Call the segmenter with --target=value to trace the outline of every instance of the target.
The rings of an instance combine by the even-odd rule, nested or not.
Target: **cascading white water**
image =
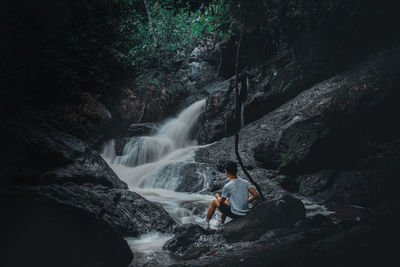
[[[148,163],[159,161],[172,152],[182,148],[194,146],[197,142],[191,139],[191,132],[198,119],[201,114],[206,100],[200,100],[191,105],[179,114],[177,118],[172,119],[168,121],[152,136],[145,136],[138,139],[133,139],[125,145],[122,156],[117,156],[112,159],[112,163],[115,163],[130,167],[134,167]],[[107,155],[111,155],[112,151],[107,151]],[[109,146],[106,150],[113,150]]]
[[[117,156],[115,152],[115,142],[112,140],[107,143],[103,151],[102,156],[119,177],[128,184],[129,189],[138,193],[150,200],[161,204],[176,222],[181,223],[194,223],[199,221],[200,217],[193,215],[189,208],[195,206],[201,206],[204,208],[209,204],[213,197],[209,195],[194,193],[174,192],[181,183],[184,178],[184,169],[194,162],[194,151],[198,148],[196,140],[192,140],[192,131],[199,117],[204,110],[205,100],[201,100],[194,103],[183,111],[175,118],[166,121],[153,136],[146,136],[133,139],[124,146],[122,155]],[[196,171],[190,179],[196,179],[196,181],[191,180],[191,184],[197,185],[202,189],[206,189],[208,184],[208,180],[207,168],[201,171]]]

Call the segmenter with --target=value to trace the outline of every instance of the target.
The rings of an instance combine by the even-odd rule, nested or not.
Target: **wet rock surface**
[[[247,124],[259,119],[314,84],[327,78],[332,74],[335,68],[326,63],[326,58],[318,56],[314,58],[314,66],[310,66],[301,58],[295,59],[289,49],[283,44],[276,53],[276,55],[266,62],[262,67],[251,69],[246,69],[241,72],[239,76],[240,89],[245,88],[241,94],[244,99],[243,114],[243,124]],[[204,122],[198,134],[198,140],[202,143],[208,143],[213,142],[234,134],[234,112],[235,108],[234,83],[234,76],[228,79],[211,83],[205,87],[212,93],[208,98],[208,104]]]
[[[7,134],[9,138],[4,144],[4,159],[1,170],[1,183],[5,185],[25,183],[32,184],[62,184],[68,182],[72,182],[76,184],[90,183],[95,184],[100,184],[108,187],[123,188],[127,188],[126,184],[122,182],[101,157],[99,153],[91,149],[83,142],[75,137],[57,131],[52,126],[41,121],[38,121],[30,126],[31,122],[22,122],[5,124],[9,126]]]
[[[93,216],[97,216],[101,218],[110,225],[112,229],[122,235],[135,236],[149,232],[153,230],[161,232],[169,232],[175,223],[169,216],[165,210],[156,204],[148,201],[137,193],[121,189],[112,189],[97,185],[98,186],[80,186],[72,184],[64,184],[63,186],[55,185],[26,188],[20,189],[37,193],[44,197],[72,207],[78,208],[87,212]]]
[[[201,236],[208,235],[216,231],[207,230],[203,229],[203,228],[196,224],[184,224],[186,225],[181,225],[174,228],[174,232],[175,236],[171,239],[166,242],[163,248],[173,252],[177,255],[181,257],[185,257],[185,255],[187,259],[187,254],[191,253],[190,250],[190,246],[197,242]],[[198,256],[202,255],[199,252]]]
[[[98,153],[76,137],[62,133],[40,119],[29,117],[24,120],[12,122],[5,120],[7,141],[3,147],[0,196],[4,219],[1,223],[3,241],[1,254],[7,266],[127,266],[132,259],[132,253],[122,235],[136,236],[152,231],[169,232],[175,223],[163,208],[128,190],[126,184],[120,180]]]
[[[79,138],[87,142],[89,146],[93,145],[103,140],[105,132],[107,132],[109,126],[112,120],[112,115],[110,111],[94,97],[88,93],[79,93],[72,97],[70,105],[59,106],[52,108],[48,111],[44,112],[46,117],[55,124],[56,128],[61,131]]]
[[[293,226],[297,221],[305,217],[305,209],[300,200],[294,198],[289,195],[282,195],[279,199],[263,201],[251,209],[245,217],[235,220],[226,224],[223,229],[223,234],[226,239],[231,242],[240,242],[253,240],[257,240],[261,235],[269,230],[276,228],[284,228]]]
[[[33,190],[2,188],[0,192],[0,206],[3,214],[0,224],[2,240],[0,247],[1,262],[6,266],[127,266],[133,258],[132,253],[124,239],[109,226],[106,221],[97,216],[90,214],[87,210],[63,203],[44,196],[37,188]],[[59,196],[66,199],[67,195]]]
[[[156,132],[159,127],[160,126],[156,123],[137,123],[135,124],[131,124],[128,129],[128,136],[140,136],[151,135],[151,134]]]
[[[187,163],[189,164],[184,164],[180,171],[182,178],[177,186],[176,191],[181,192],[198,192],[208,190],[213,191],[219,188],[225,179],[222,174],[217,171],[214,167],[206,164],[192,163]]]
[[[254,123],[250,124],[241,130],[239,150],[245,165],[249,167],[261,166],[268,169],[280,169],[287,173],[292,173],[334,166],[350,160],[363,151],[359,149],[360,143],[363,139],[360,129],[364,129],[362,123],[363,113],[378,109],[396,95],[393,79],[397,78],[399,50],[395,49],[388,52],[376,55],[345,73],[313,86]],[[225,162],[234,159],[233,137],[228,137],[196,152],[196,161],[200,162],[209,163],[221,169]],[[398,125],[395,123],[393,131],[398,132]],[[353,136],[347,135],[350,130]],[[367,125],[375,125],[372,121]],[[323,154],[323,150],[330,153]]]

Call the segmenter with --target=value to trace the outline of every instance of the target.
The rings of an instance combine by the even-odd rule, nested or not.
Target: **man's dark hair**
[[[231,161],[227,162],[225,166],[225,170],[229,173],[233,175],[236,175],[237,173],[237,165],[234,161]]]

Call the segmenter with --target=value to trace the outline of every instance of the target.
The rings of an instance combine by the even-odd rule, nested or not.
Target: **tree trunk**
[[[239,96],[239,87],[238,89],[239,83],[238,70],[239,60],[240,48],[243,34],[244,26],[243,24],[241,31],[236,53],[235,76],[235,131],[235,153],[240,166],[243,172],[247,177],[248,179],[256,188],[262,201],[266,200],[265,199],[262,192],[260,187],[253,179],[249,173],[246,169],[240,156],[238,148],[239,142],[240,120],[241,116],[240,115],[240,110],[241,100]]]

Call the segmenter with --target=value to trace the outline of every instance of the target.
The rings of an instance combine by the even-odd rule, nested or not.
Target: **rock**
[[[108,104],[113,115],[112,125],[107,133],[108,137],[122,136],[123,137],[127,135],[126,131],[131,124],[153,122],[158,122],[170,114],[171,108],[178,104],[176,103],[180,101],[180,95],[175,95],[167,90],[162,90],[155,88],[150,77],[150,80],[144,81],[137,87],[125,87],[121,92],[112,102]]]
[[[278,228],[292,227],[297,221],[305,217],[305,208],[301,201],[288,195],[282,195],[279,199],[273,200],[269,200],[262,202],[256,206],[244,217],[228,223],[224,226],[223,234],[226,239],[231,242],[241,242],[251,240],[257,240],[264,233],[271,229]]]
[[[349,161],[359,156],[363,151],[360,147],[364,137],[361,129],[365,129],[363,114],[376,110],[383,106],[388,106],[388,101],[396,97],[397,92],[393,85],[397,83],[399,59],[400,55],[399,48],[373,56],[345,73],[318,84],[305,91],[256,122],[251,123],[241,130],[239,149],[245,165],[249,167],[261,166],[268,169],[279,169],[286,173],[310,172],[317,169],[331,168]],[[227,137],[211,145],[196,151],[195,161],[199,162],[208,163],[218,167],[227,161],[235,158],[233,137]],[[368,122],[368,126],[379,125],[379,119]],[[394,123],[392,127],[397,133],[398,124]],[[379,133],[374,131],[378,138]]]
[[[54,123],[57,129],[63,132],[74,136],[86,141],[89,145],[93,145],[100,141],[104,138],[104,133],[110,125],[112,118],[112,116],[109,110],[89,93],[77,93],[71,100],[69,105],[58,106],[48,111],[44,112],[44,116]]]
[[[175,190],[179,192],[189,192],[210,191],[214,191],[220,188],[219,181],[224,180],[226,181],[218,171],[212,166],[206,164],[192,163],[188,163],[183,166],[180,170],[180,175],[182,176],[176,189]]]
[[[158,130],[159,126],[159,124],[155,123],[134,123],[136,124],[131,124],[128,129],[128,135],[129,137],[134,136],[141,136],[150,135],[154,133]]]
[[[324,171],[320,171],[313,174],[309,174],[300,176],[296,179],[299,184],[299,194],[303,195],[304,196],[309,196],[313,195],[318,192],[320,192],[330,187],[336,174],[335,171],[331,170],[322,170]]]
[[[163,248],[170,251],[174,253],[174,256],[178,258],[180,261],[184,261],[196,259],[204,255],[209,255],[214,253],[227,245],[224,237],[220,234],[216,234],[214,230],[206,230],[197,225],[189,224],[186,225],[182,225],[175,228],[175,235],[173,238],[166,242]]]
[[[21,194],[34,194],[44,199],[54,201],[65,206],[84,211],[92,216],[101,218],[116,232],[122,235],[137,236],[151,231],[170,232],[175,223],[163,208],[147,200],[138,194],[133,192],[122,189],[112,189],[101,186],[80,186],[72,184],[40,186],[8,188],[11,192],[15,191]]]
[[[6,266],[127,266],[133,258],[132,252],[124,239],[118,234],[103,220],[99,217],[95,216],[84,210],[70,205],[66,205],[45,197],[38,192],[6,188],[1,188],[0,193],[0,207],[2,211],[2,219],[0,223],[0,233],[2,240],[0,247],[0,255],[2,259],[2,264]]]
[[[268,200],[274,200],[279,199],[283,195],[288,193],[283,189],[281,184],[283,180],[289,179],[286,176],[274,170],[268,170],[260,168],[255,168],[248,171],[255,182],[257,182],[264,194],[264,197]],[[246,178],[240,169],[240,177]]]
[[[295,267],[304,266],[321,266],[320,264],[331,267],[338,266],[353,266],[361,263],[364,266],[373,266],[375,262],[380,262],[383,256],[386,255],[391,259],[395,259],[394,254],[395,249],[391,248],[387,250],[380,245],[374,242],[379,240],[367,238],[371,234],[370,227],[363,225],[357,225],[344,230],[340,230],[333,225],[301,230],[280,228],[269,231],[263,235],[256,241],[233,243],[227,244],[222,240],[220,241],[210,250],[203,252],[202,255],[194,259],[179,262],[172,266],[288,266]],[[213,234],[206,237],[212,239]]]
[[[216,74],[217,72],[215,67],[208,63],[203,61],[195,61],[190,63],[189,63],[187,67],[187,76],[186,76],[182,78],[185,85],[189,87],[190,88],[195,88],[199,89],[201,88],[208,83],[216,78]]]
[[[247,96],[244,102],[243,112],[244,124],[250,123],[259,119],[317,82],[327,78],[332,71],[331,66],[323,66],[321,69],[316,66],[311,66],[301,60],[293,58],[291,52],[286,48],[281,48],[278,53],[261,67],[245,70],[239,75],[240,84],[242,81],[248,85]],[[208,98],[210,105],[205,114],[206,119],[200,132],[198,139],[200,143],[211,143],[234,134],[235,126],[234,116],[235,108],[235,99],[233,88],[235,81],[235,77],[232,77],[222,82],[218,81],[210,84],[206,88],[211,88],[210,92],[214,92]],[[315,68],[318,68],[318,73],[310,70]]]
[[[190,90],[180,82],[171,85],[168,90],[178,98],[176,99],[183,100],[189,96],[190,94]]]
[[[56,130],[51,126],[41,121],[35,123],[29,122],[25,123],[19,122],[9,125],[7,144],[3,151],[4,155],[12,155],[4,158],[3,164],[4,168],[1,168],[0,177],[1,184],[5,185],[25,183],[32,184],[62,184],[68,182],[72,182],[78,184],[88,183],[99,184],[109,187],[122,188],[127,188],[127,185],[121,181],[97,152],[89,148],[85,143],[74,137],[60,132]]]
[[[221,187],[220,181],[223,181],[222,175],[211,165],[193,162],[187,162],[175,162],[165,165],[158,175],[153,176],[146,180],[148,184],[153,186],[181,192],[210,192]]]
[[[196,224],[186,224],[175,227],[174,232],[175,236],[164,244],[163,248],[169,250],[173,252],[177,255],[183,255],[185,251],[188,247],[194,243],[203,235],[207,235],[212,233],[212,231],[203,229],[203,228]]]
[[[334,224],[331,218],[325,216],[320,214],[318,214],[310,218],[304,218],[298,221],[295,225],[295,229],[300,230],[314,229],[319,227],[326,226],[333,226]]]
[[[298,192],[302,194],[312,193],[313,197],[326,202],[326,204],[335,206],[336,204],[355,205],[370,208],[374,208],[391,199],[390,201],[395,201],[396,189],[400,183],[396,178],[400,173],[399,159],[400,147],[400,140],[393,141],[378,145],[380,146],[371,145],[370,153],[367,157],[356,160],[352,163],[333,172],[329,170],[317,172],[313,174],[300,177],[310,177],[310,180],[299,179],[303,186],[303,190]]]

